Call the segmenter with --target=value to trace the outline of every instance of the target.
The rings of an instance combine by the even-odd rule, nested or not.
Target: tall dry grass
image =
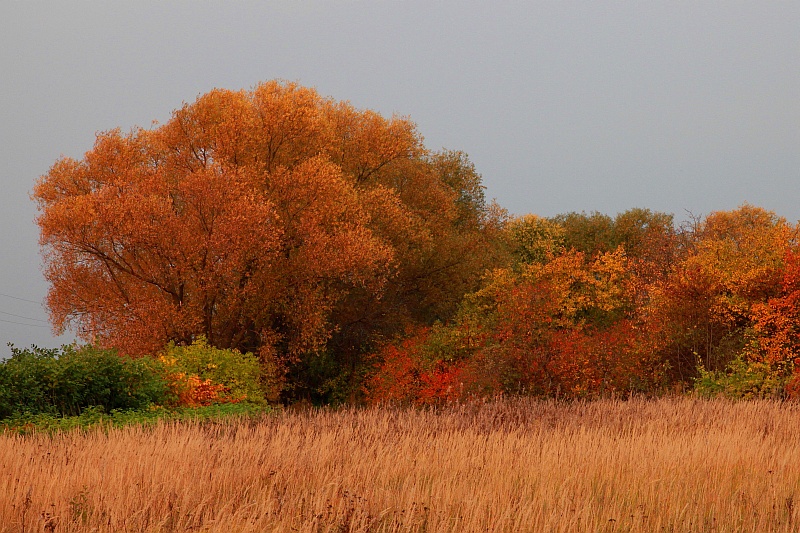
[[[800,406],[792,404],[675,399],[562,404],[522,400],[452,408],[437,412],[384,408],[361,410],[293,412],[249,422],[203,424],[167,423],[154,428],[129,428],[54,436],[0,436],[0,532],[69,531],[508,531],[599,532],[800,531]]]

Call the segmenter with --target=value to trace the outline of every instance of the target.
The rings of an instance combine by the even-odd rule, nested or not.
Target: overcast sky
[[[598,211],[612,215],[635,206],[673,213],[679,218],[735,208],[745,202],[771,209],[795,223],[800,213],[800,2],[492,2],[417,1],[149,2],[48,2],[4,0],[0,1],[0,265],[0,356],[9,353],[4,344],[55,346],[72,338],[51,336],[41,304],[48,287],[42,277],[34,206],[29,198],[33,183],[62,155],[79,158],[92,146],[96,132],[118,127],[124,131],[168,119],[172,110],[213,88],[251,88],[260,81],[279,78],[315,87],[320,93],[389,115],[395,113],[415,120],[428,148],[465,150],[483,176],[488,195],[513,212],[548,216],[571,211]]]

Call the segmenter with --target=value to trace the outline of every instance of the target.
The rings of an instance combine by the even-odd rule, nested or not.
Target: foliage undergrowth
[[[104,411],[144,409],[153,404],[163,405],[174,403],[174,397],[164,376],[159,362],[148,358],[133,359],[117,355],[114,351],[102,350],[89,346],[80,347],[64,346],[59,349],[44,349],[35,347],[23,350],[12,347],[12,357],[0,364],[0,420],[16,415],[76,416],[89,407],[101,407]]]
[[[64,346],[58,350],[34,347],[25,350],[12,347],[12,357],[0,363],[0,430],[21,432],[46,431],[64,431],[78,428],[107,427],[154,422],[163,419],[206,419],[262,413],[268,411],[263,388],[259,381],[261,372],[258,360],[250,354],[212,348],[201,338],[189,346],[168,345],[158,357],[133,358],[119,355],[115,350],[104,350],[91,346]]]
[[[702,364],[697,366],[699,375],[696,379],[694,389],[700,396],[709,398],[717,396],[721,396],[732,399],[779,399],[784,397],[787,385],[791,380],[792,374],[791,369],[774,368],[763,362],[743,360],[740,356],[731,361],[726,370],[710,371],[705,369]]]
[[[261,368],[258,359],[251,353],[243,354],[235,350],[225,350],[212,347],[203,336],[188,346],[180,346],[170,343],[158,360],[164,366],[170,387],[177,395],[179,405],[194,406],[209,405],[215,403],[236,403],[244,401],[257,404],[265,404],[265,391],[260,382]]]
[[[272,411],[268,406],[248,403],[236,403],[232,404],[215,404],[206,406],[169,408],[156,406],[148,409],[136,410],[114,410],[107,414],[101,407],[91,407],[83,410],[80,415],[61,417],[48,414],[21,414],[0,421],[0,433],[12,433],[25,434],[66,432],[71,431],[116,428],[133,425],[141,425],[152,426],[161,421],[206,421],[254,418]]]

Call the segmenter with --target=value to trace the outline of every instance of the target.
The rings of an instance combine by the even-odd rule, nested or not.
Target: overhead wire
[[[0,322],[25,326],[43,328],[49,328],[49,326],[41,324],[28,324],[20,322],[12,321],[8,320],[0,319]]]
[[[42,322],[47,323],[48,321],[47,320],[30,317],[25,316],[12,313],[9,313],[4,311],[0,311],[0,314],[14,317],[37,322]]]
[[[3,293],[0,293],[0,296],[17,300],[36,304],[41,305],[41,301],[36,301],[11,295]]]
[[[10,316],[28,321],[39,322],[43,324],[30,324],[12,320],[0,319],[0,322],[18,325],[22,325],[32,327],[49,328],[48,322],[47,320],[21,315],[4,311],[0,311],[0,315]],[[39,302],[32,300],[3,293],[0,293],[1,297],[37,304],[41,306],[41,302]]]

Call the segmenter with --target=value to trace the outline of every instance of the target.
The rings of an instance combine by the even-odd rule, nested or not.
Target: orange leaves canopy
[[[322,98],[314,90],[270,81],[250,91],[215,90],[176,111],[170,121],[155,129],[103,133],[82,160],[61,159],[39,180],[34,191],[45,258],[45,274],[51,285],[47,301],[57,329],[74,326],[82,337],[132,353],[154,353],[170,340],[187,342],[202,334],[215,346],[295,354],[322,346],[331,335],[330,313],[355,287],[378,299],[398,270],[398,244],[418,248],[431,239],[426,208],[409,204],[407,194],[433,196],[444,216],[454,221],[457,193],[436,175],[412,123],[402,119],[387,120],[374,113]]]

